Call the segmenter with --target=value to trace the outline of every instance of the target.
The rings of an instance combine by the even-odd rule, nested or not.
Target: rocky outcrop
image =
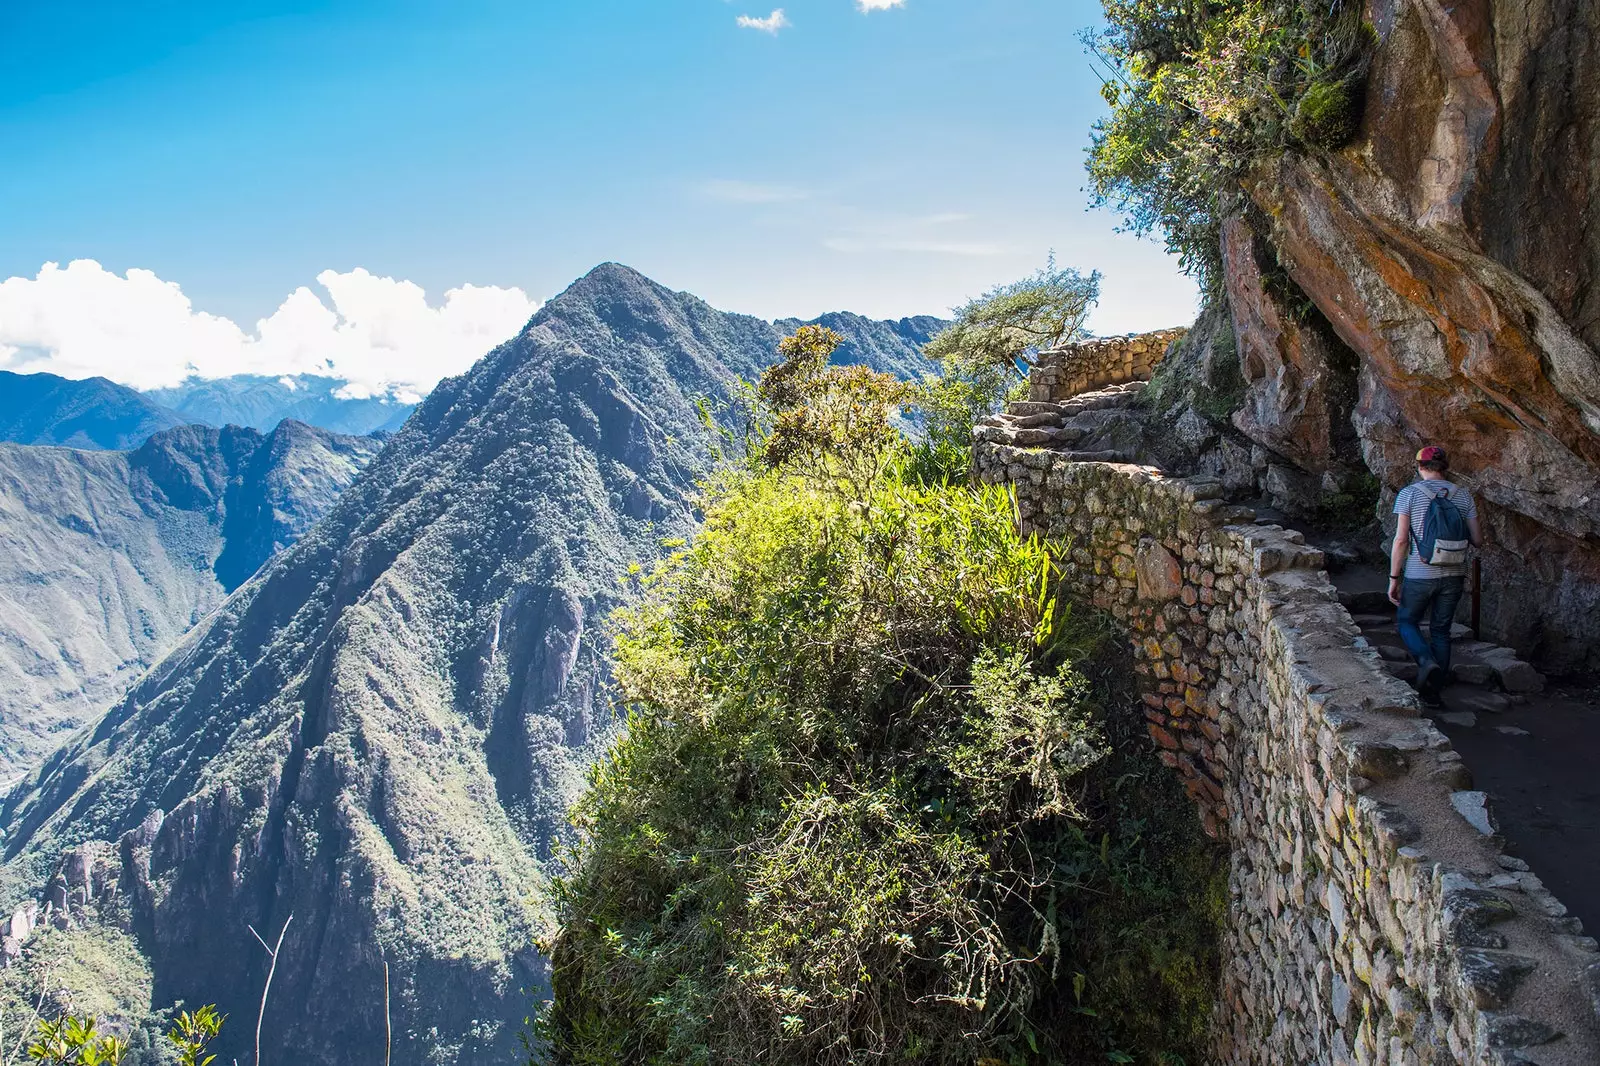
[[[1268,287],[1270,249],[1241,215],[1227,220],[1222,230],[1222,261],[1240,368],[1246,389],[1241,405],[1232,415],[1232,424],[1247,437],[1319,479],[1331,474],[1333,483],[1345,482],[1361,460],[1352,415],[1357,393],[1357,359],[1314,309],[1291,308]]]
[[[0,782],[20,777],[76,728],[104,709],[266,561],[299,537],[324,514],[381,446],[369,438],[342,437],[287,421],[271,433],[190,426],[158,432],[132,453],[0,444]]]
[[[1474,1],[1447,7],[1425,0],[1375,0],[1368,10],[1379,35],[1361,137],[1348,151],[1322,158],[1291,153],[1263,166],[1246,182],[1253,209],[1285,272],[1361,364],[1353,419],[1366,463],[1392,491],[1412,479],[1411,456],[1422,443],[1441,443],[1452,453],[1455,474],[1480,497],[1494,538],[1485,557],[1486,615],[1500,638],[1540,653],[1556,667],[1600,666],[1592,592],[1600,569],[1600,225],[1590,206],[1600,186],[1600,68],[1595,51],[1600,12],[1593,0]],[[1249,222],[1229,222],[1229,293],[1241,331],[1241,349],[1262,353],[1260,387],[1242,422],[1316,469],[1315,449],[1328,431],[1329,404],[1319,393],[1319,366],[1330,363],[1269,317],[1245,256]]]

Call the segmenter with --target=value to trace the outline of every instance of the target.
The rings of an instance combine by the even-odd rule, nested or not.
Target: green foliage
[[[755,396],[770,418],[757,418],[757,425],[768,425],[758,458],[766,468],[789,467],[802,470],[809,476],[837,480],[859,493],[876,478],[898,434],[886,417],[912,399],[912,389],[899,379],[863,365],[830,366],[828,359],[845,338],[827,327],[805,326],[779,344],[781,360],[762,375]]]
[[[29,1061],[67,1066],[119,1066],[127,1049],[127,1041],[113,1034],[100,1035],[96,1018],[65,1015],[53,1022],[40,1019],[25,1050]]]
[[[1192,0],[1105,0],[1108,29],[1086,41],[1103,66],[1104,94],[1113,111],[1096,127],[1087,164],[1097,201],[1124,211],[1129,229],[1142,234],[1162,231],[1169,247],[1210,291],[1220,286],[1219,230],[1222,213],[1239,197],[1241,178],[1257,160],[1287,150],[1337,150],[1354,137],[1360,120],[1362,86],[1374,38],[1354,0],[1229,0],[1205,4]]]
[[[123,1034],[102,1032],[97,1016],[68,1012],[53,1020],[31,1017],[14,1048],[27,1057],[24,1061],[61,1066],[133,1066],[142,1063],[166,1062],[169,1058],[149,1046],[148,1032],[141,1027]],[[182,1011],[176,1015],[166,1039],[176,1053],[178,1066],[210,1066],[217,1056],[205,1054],[206,1049],[219,1033],[225,1019],[213,1006],[205,1006],[194,1012]],[[4,1045],[9,1041],[0,1040],[0,1063],[10,1063]]]
[[[214,1005],[206,1005],[193,1012],[181,1011],[174,1020],[172,1028],[167,1035],[169,1041],[178,1052],[180,1066],[210,1066],[216,1056],[205,1053],[208,1046],[218,1036],[227,1016],[217,1013]]]
[[[1341,490],[1324,494],[1318,499],[1315,511],[1311,517],[1314,523],[1323,528],[1338,532],[1353,531],[1373,521],[1377,513],[1377,504],[1382,485],[1378,478],[1365,470],[1352,476]]]
[[[935,337],[925,349],[927,355],[945,365],[999,367],[1016,376],[1025,378],[1032,354],[1067,342],[1081,335],[1084,321],[1098,300],[1100,275],[1097,271],[1086,276],[1071,268],[1057,268],[1052,260],[1046,268],[1022,280],[997,287],[957,309],[955,322]]]
[[[1219,854],[1200,838],[1191,805],[1148,750],[1131,703],[1109,628],[1058,598],[1058,547],[1018,533],[1013,500],[1002,488],[925,483],[908,474],[908,444],[886,445],[870,481],[837,477],[838,456],[806,452],[724,473],[708,490],[704,532],[643,581],[642,599],[617,617],[616,679],[629,719],[627,734],[592,772],[592,788],[573,813],[585,837],[555,889],[561,928],[549,946],[555,1002],[538,1025],[553,1060],[571,1066],[744,1062],[838,1064],[885,1060],[923,1063],[1124,1061],[1173,1062],[1198,1054],[1214,986]],[[809,404],[812,393],[766,387],[767,397]]]
[[[910,453],[907,475],[926,485],[962,482],[970,475],[972,432],[976,421],[1001,409],[1007,401],[1025,396],[1025,384],[1002,366],[949,360],[942,367],[942,373],[926,377],[914,390],[910,404],[921,417],[921,432]]]

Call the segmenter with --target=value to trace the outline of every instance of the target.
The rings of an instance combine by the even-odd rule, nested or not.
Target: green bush
[[[1087,164],[1096,201],[1123,210],[1129,230],[1144,234],[1161,231],[1171,249],[1210,292],[1221,285],[1219,238],[1221,217],[1242,201],[1242,182],[1255,162],[1287,150],[1337,150],[1358,132],[1364,78],[1375,38],[1354,0],[1230,0],[1204,4],[1186,0],[1105,0],[1107,30],[1086,40],[1099,63],[1111,115],[1095,127]]]
[[[655,573],[640,577],[643,598],[617,618],[616,682],[629,713],[627,734],[598,766],[574,817],[584,837],[555,888],[561,926],[549,946],[555,999],[538,1026],[550,1058],[571,1066],[746,1062],[813,1064],[1127,1061],[1197,1062],[1213,998],[1222,865],[1175,780],[1152,757],[1126,686],[1128,673],[1106,624],[1058,599],[1057,547],[1018,533],[1012,499],[1000,488],[925,484],[907,472],[909,445],[891,440],[870,483],[768,460],[723,474],[708,490],[705,531]]]

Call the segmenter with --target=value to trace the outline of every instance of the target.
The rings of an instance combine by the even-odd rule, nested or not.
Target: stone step
[[[1392,620],[1394,608],[1388,601],[1385,592],[1376,590],[1346,591],[1341,590],[1338,594],[1339,600],[1352,615],[1361,614],[1366,615],[1388,613]]]
[[[1063,416],[1059,411],[1024,414],[1009,414],[1003,417],[1002,424],[1010,428],[1022,429],[1027,428],[1058,427],[1063,424]]]
[[[1464,712],[1502,714],[1509,710],[1511,703],[1506,694],[1475,686],[1451,685],[1445,687],[1440,694],[1441,701],[1449,711],[1460,713]]]
[[[1069,461],[1078,462],[1092,462],[1125,464],[1137,462],[1132,456],[1122,451],[1063,451],[1062,455]]]
[[[1393,676],[1407,682],[1415,682],[1418,673],[1418,669],[1415,663],[1409,661],[1403,662],[1394,662],[1385,660],[1382,665]]]
[[[1062,405],[1058,403],[1041,401],[1018,401],[1007,405],[1007,414],[1024,416],[1044,414],[1051,414],[1062,417],[1066,412]]]
[[[1361,632],[1374,644],[1400,644],[1398,628],[1391,620],[1379,625],[1369,624],[1360,626]],[[1460,623],[1453,623],[1451,631],[1452,643],[1468,640],[1472,631]],[[1423,633],[1427,635],[1428,627],[1422,626]]]
[[[1078,411],[1101,410],[1128,406],[1136,397],[1136,393],[1103,391],[1101,392],[1082,394],[1063,404],[1064,408],[1070,412],[1075,406]]]

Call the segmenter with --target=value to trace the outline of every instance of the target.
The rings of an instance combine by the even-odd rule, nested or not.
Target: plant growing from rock
[[[1108,28],[1084,39],[1099,67],[1111,116],[1095,126],[1087,165],[1097,202],[1122,209],[1129,229],[1142,234],[1161,231],[1171,249],[1211,293],[1222,283],[1219,243],[1222,214],[1236,207],[1249,169],[1261,158],[1285,151],[1335,151],[1349,142],[1358,130],[1366,71],[1375,37],[1354,0],[1317,4],[1293,0],[1236,0],[1204,5],[1190,0],[1104,0]]]

